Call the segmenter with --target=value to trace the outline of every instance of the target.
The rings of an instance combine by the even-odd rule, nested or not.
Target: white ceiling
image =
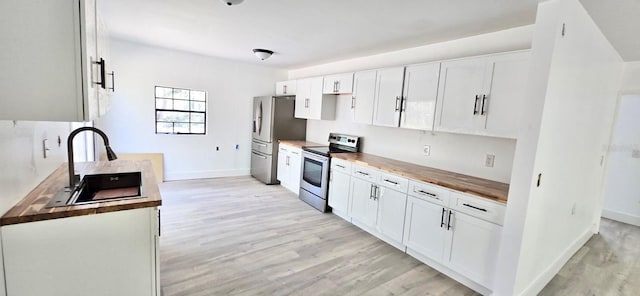
[[[230,7],[217,0],[103,0],[103,15],[112,37],[212,56],[263,64],[289,69],[450,40],[534,23],[538,0],[323,0],[245,0],[242,4]],[[268,60],[260,61],[250,51],[254,48],[266,48],[276,53]]]
[[[585,8],[600,28],[603,33],[625,61],[640,61],[640,0],[616,0],[612,1],[596,0],[580,0]]]
[[[245,0],[242,4],[230,7],[218,0],[110,0],[102,2],[104,6],[103,15],[112,37],[212,56],[290,69],[450,40],[534,23],[538,0],[280,0]],[[610,41],[626,61],[640,60],[640,0],[580,0]],[[274,56],[264,61],[258,60],[250,51],[254,48],[265,48],[275,51]]]

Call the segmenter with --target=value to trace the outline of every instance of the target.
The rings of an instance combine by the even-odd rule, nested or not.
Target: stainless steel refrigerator
[[[277,177],[278,140],[304,140],[306,136],[306,119],[299,119],[294,117],[294,107],[295,97],[291,96],[281,97],[276,97],[267,96],[263,97],[255,97],[253,103],[253,126],[251,160],[251,175],[266,184],[278,184]]]

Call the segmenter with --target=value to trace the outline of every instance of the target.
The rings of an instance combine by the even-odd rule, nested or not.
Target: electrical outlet
[[[485,162],[485,166],[488,167],[494,167],[495,155],[489,154],[487,154],[486,157]]]
[[[430,145],[424,145],[423,150],[424,155],[426,156],[430,156]]]

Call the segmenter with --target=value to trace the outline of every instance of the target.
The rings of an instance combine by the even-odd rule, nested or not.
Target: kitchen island
[[[76,171],[82,175],[89,174],[117,173],[138,171],[142,173],[141,197],[50,208],[46,207],[50,200],[68,184],[67,164],[63,164],[0,219],[7,295],[62,295],[66,296],[77,295],[159,295],[159,254],[158,245],[160,230],[158,207],[162,202],[150,161],[115,160],[110,162],[92,162],[76,164]]]

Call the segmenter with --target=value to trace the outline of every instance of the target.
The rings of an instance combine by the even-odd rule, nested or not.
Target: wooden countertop
[[[299,148],[311,147],[315,147],[328,146],[327,144],[321,144],[313,142],[311,142],[303,140],[279,140],[279,144],[284,144],[292,146]]]
[[[113,161],[81,162],[75,164],[76,173],[85,174],[131,172],[142,171],[142,188],[144,197],[114,201],[107,201],[88,204],[49,208],[44,208],[51,199],[68,184],[68,163],[64,164],[55,171],[5,214],[0,219],[0,225],[6,225],[53,219],[135,209],[140,208],[160,206],[162,202],[160,193],[158,188],[150,161],[146,160],[139,161],[129,160],[117,160]]]
[[[447,171],[413,164],[368,154],[360,153],[333,153],[332,157],[349,161],[357,164],[364,165],[379,169],[391,173],[413,179],[438,185],[502,203],[506,203],[508,198],[509,184],[502,183],[470,176]]]

